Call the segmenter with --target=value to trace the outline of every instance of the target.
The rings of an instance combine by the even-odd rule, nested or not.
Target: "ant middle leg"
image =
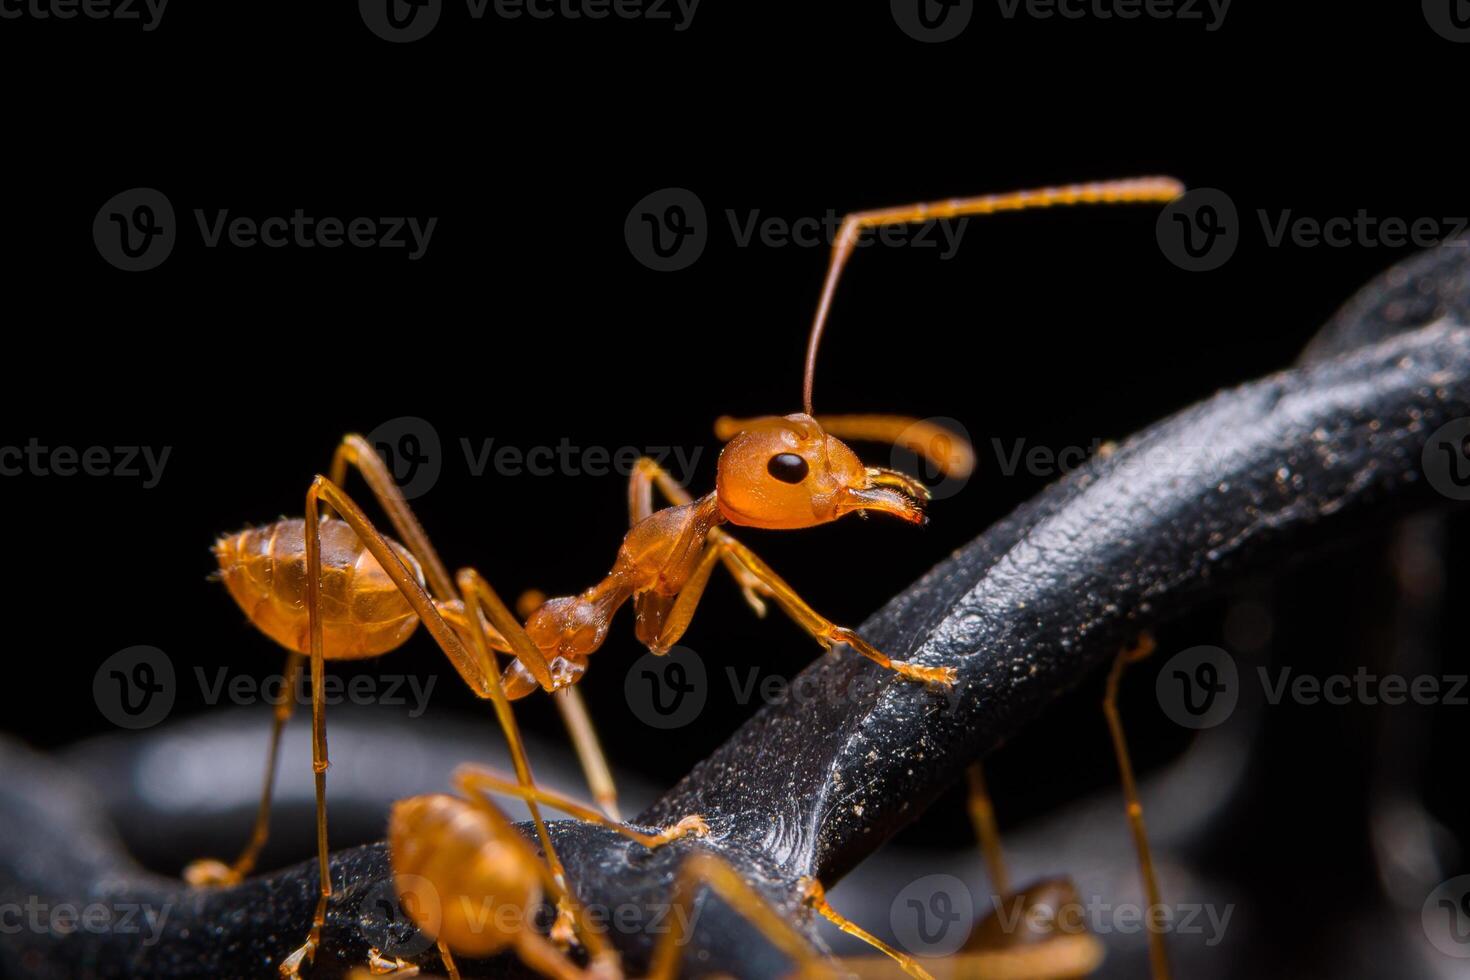
[[[421,620],[466,683],[480,697],[497,701],[497,712],[519,771],[528,782],[530,777],[518,731],[499,686],[499,676],[490,661],[484,633],[479,627],[481,586],[493,597],[485,583],[466,579],[477,602],[466,610],[475,652],[466,650],[453,627],[445,620],[436,604],[353,500],[334,483],[318,475],[307,492],[304,523],[313,718],[312,741],[316,796],[317,843],[321,893],[307,940],[283,961],[280,968],[283,977],[297,977],[302,964],[314,959],[331,894],[324,777],[329,766],[323,690],[325,665],[323,616],[322,612],[321,505],[331,506],[351,528]],[[540,813],[532,806],[532,814],[550,861],[556,859]]]
[[[1118,691],[1122,674],[1127,665],[1147,658],[1154,650],[1155,644],[1151,634],[1142,633],[1133,645],[1122,650],[1111,667],[1107,678],[1103,707],[1120,772],[1130,828],[1133,836],[1146,897],[1151,910],[1162,907],[1161,894],[1143,817],[1143,813],[1126,739],[1117,705]],[[1152,980],[1168,980],[1170,973],[1166,946],[1162,931],[1150,929],[1148,934]]]
[[[574,684],[565,686],[553,692],[552,696],[571,739],[593,799],[607,816],[616,821],[622,820],[615,783],[598,735],[578,686]],[[538,590],[527,590],[518,597],[516,604],[516,614],[526,621],[548,598]]]
[[[440,603],[451,603],[456,597],[446,567],[378,451],[360,434],[346,434],[334,453],[329,478],[338,488],[343,485],[349,465],[359,471],[397,534],[422,566],[431,591]],[[616,794],[606,760],[580,693],[571,687],[560,692],[556,702],[595,799],[612,818],[620,818]],[[549,672],[537,666],[545,663],[534,643],[515,634],[522,632],[483,577],[476,572],[476,593],[482,596],[487,616],[494,609],[495,633],[486,637],[493,650],[517,656],[545,687],[549,682]],[[469,598],[461,595],[467,605]]]
[[[273,721],[261,794],[250,838],[239,856],[230,866],[214,859],[198,859],[186,866],[182,875],[187,883],[196,887],[230,886],[238,883],[253,870],[261,850],[268,839],[271,807],[283,730],[294,708],[295,687],[302,670],[304,656],[293,651],[288,655],[279,697],[273,703]]]
[[[993,803],[984,777],[983,764],[977,760],[967,769],[967,806],[986,865],[992,888],[998,899],[1003,898],[1010,893],[1010,884]]]
[[[647,980],[673,980],[679,973],[682,946],[691,936],[695,920],[694,903],[701,888],[708,888],[734,911],[756,927],[773,945],[790,959],[797,969],[792,975],[804,977],[837,977],[839,973],[725,861],[708,852],[695,852],[685,859],[675,878],[672,913],[669,918],[676,926],[662,934],[654,949]]]
[[[816,879],[806,879],[803,883],[805,903],[843,932],[861,940],[892,960],[909,976],[919,980],[933,980],[933,976],[911,956],[892,947],[834,909],[827,901],[824,889]]]
[[[477,797],[485,791],[517,797],[529,803],[540,803],[579,819],[616,832],[652,850],[687,836],[703,837],[708,833],[708,826],[699,815],[688,816],[654,834],[646,834],[606,817],[594,808],[564,795],[536,786],[527,787],[508,779],[488,767],[466,764],[457,768],[452,778],[454,786],[467,796]]]

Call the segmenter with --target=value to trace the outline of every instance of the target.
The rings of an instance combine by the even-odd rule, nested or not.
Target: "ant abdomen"
[[[402,908],[422,931],[460,954],[476,958],[491,955],[509,946],[522,929],[531,927],[526,918],[539,907],[542,895],[539,874],[525,848],[503,838],[491,816],[464,800],[445,794],[430,794],[398,801],[391,810],[388,836],[392,866]]]
[[[418,626],[418,618],[405,598],[348,524],[328,518],[320,524],[322,569],[321,596],[325,658],[348,659],[376,657],[401,646]],[[213,547],[222,578],[233,598],[255,626],[281,645],[302,654],[310,653],[304,519],[288,519],[219,538]],[[420,566],[404,546],[390,542],[405,566],[422,582]]]

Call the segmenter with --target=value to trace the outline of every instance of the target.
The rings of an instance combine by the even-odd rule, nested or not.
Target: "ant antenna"
[[[812,326],[806,354],[803,387],[803,411],[813,415],[812,396],[816,356],[837,284],[862,232],[868,228],[930,220],[1059,206],[1129,203],[1169,203],[1185,192],[1184,184],[1174,178],[1155,176],[1059,186],[926,203],[847,214],[835,238],[826,277]]]

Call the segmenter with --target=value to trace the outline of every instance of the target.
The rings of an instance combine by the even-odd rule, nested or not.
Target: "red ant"
[[[640,460],[628,486],[631,524],[610,572],[589,590],[542,603],[522,625],[486,580],[471,567],[452,579],[383,463],[366,440],[349,434],[338,448],[328,477],[317,475],[307,492],[304,519],[287,520],[220,538],[214,549],[227,589],[257,627],[290,650],[283,692],[292,690],[305,656],[310,657],[321,896],[308,938],[280,967],[290,977],[315,954],[331,893],[325,810],[326,739],[323,688],[325,661],[377,657],[403,644],[421,620],[472,691],[493,702],[511,749],[520,788],[529,794],[535,787],[507,701],[541,689],[569,692],[559,700],[597,795],[607,807],[615,797],[582,703],[571,693],[621,605],[633,600],[636,636],[654,652],[665,652],[684,634],[716,563],[725,565],[759,613],[768,597],[826,648],[843,644],[908,680],[951,685],[955,668],[894,661],[852,631],[821,616],[758,556],[722,529],[722,524],[784,530],[812,527],[855,513],[879,512],[922,524],[929,493],[918,479],[889,469],[865,466],[842,438],[913,442],[914,420],[890,416],[813,416],[812,391],[817,350],[837,283],[863,229],[910,222],[1065,205],[1172,201],[1183,189],[1169,178],[1140,178],[974,197],[848,215],[839,227],[804,361],[803,412],[743,422],[720,455],[715,491],[695,500],[652,460]],[[236,882],[252,868],[265,839],[280,731],[292,707],[285,694],[277,705],[262,799],[250,843],[234,864],[198,861],[185,872],[192,884]],[[358,468],[404,544],[385,538],[342,488],[348,466]],[[958,439],[926,441],[918,447],[940,471],[963,472],[973,465],[973,453]],[[553,878],[565,877],[533,799],[530,810]],[[572,912],[564,903],[556,935],[570,936]],[[492,650],[513,656],[501,683]],[[703,823],[693,816],[679,823],[680,833],[699,833]],[[655,512],[651,500],[655,487],[674,505]]]

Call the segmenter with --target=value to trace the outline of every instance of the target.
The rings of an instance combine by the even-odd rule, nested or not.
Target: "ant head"
[[[923,507],[930,495],[920,481],[894,471],[865,466],[845,443],[826,433],[808,413],[758,419],[733,438],[722,451],[718,465],[717,498],[722,515],[733,524],[770,529],[798,529],[833,521],[849,513],[872,511],[887,513],[918,525],[925,522]]]

